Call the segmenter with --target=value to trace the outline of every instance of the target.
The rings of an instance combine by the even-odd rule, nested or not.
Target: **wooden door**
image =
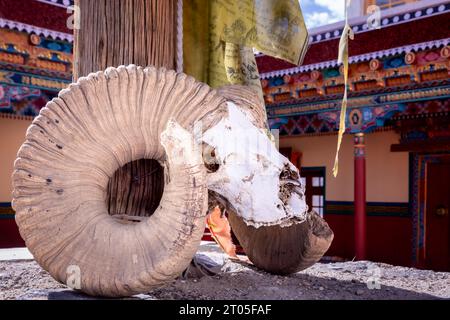
[[[425,268],[439,271],[450,271],[450,220],[449,216],[450,194],[450,159],[448,158],[438,163],[429,163],[427,167],[426,192],[426,208],[425,223],[426,227],[425,256]]]

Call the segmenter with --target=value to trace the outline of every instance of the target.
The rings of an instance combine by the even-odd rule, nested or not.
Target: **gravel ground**
[[[259,300],[270,299],[423,299],[450,299],[450,273],[421,270],[365,261],[337,263],[319,263],[304,271],[288,276],[278,276],[269,274],[256,269],[247,263],[233,262],[220,253],[214,252],[204,252],[200,254],[203,258],[210,259],[221,266],[221,272],[214,276],[206,276],[199,278],[177,279],[170,284],[145,295],[137,295],[134,299],[255,299]],[[33,261],[2,261],[0,265],[0,299],[91,299],[83,294],[74,292],[54,280]]]

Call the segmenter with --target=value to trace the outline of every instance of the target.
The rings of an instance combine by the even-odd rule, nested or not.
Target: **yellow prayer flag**
[[[348,23],[347,9],[350,4],[351,0],[346,0],[345,15],[345,25],[340,39],[339,46],[338,59],[338,63],[343,63],[344,87],[344,94],[341,109],[339,125],[338,138],[336,154],[333,169],[333,176],[337,178],[338,170],[338,166],[339,152],[343,136],[346,130],[345,125],[346,111],[347,107],[348,75],[348,55],[348,51],[349,39],[354,39],[354,35],[353,31]]]
[[[183,5],[183,47],[184,71],[202,81],[207,83],[213,87],[217,87],[232,83],[248,85],[255,88],[258,92],[262,93],[258,71],[252,48],[271,56],[283,59],[295,64],[301,64],[306,51],[308,40],[308,34],[301,11],[300,6],[297,0],[241,0],[237,1],[215,0],[184,0]]]

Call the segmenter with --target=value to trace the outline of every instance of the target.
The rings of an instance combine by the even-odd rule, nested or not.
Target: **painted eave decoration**
[[[71,13],[69,7],[73,5],[73,0],[29,1],[1,0],[0,6],[0,116],[18,119],[31,119],[37,115],[42,107],[62,89],[67,87],[72,81],[72,66],[73,32],[67,28],[67,20]],[[40,12],[47,12],[45,16],[35,16]]]
[[[370,30],[365,22],[367,17],[360,17],[350,23],[355,34],[355,39],[349,43],[349,88],[346,132],[353,133],[389,129],[394,118],[449,116],[450,78],[450,40],[448,32],[450,28],[450,4],[432,2],[429,6],[424,5],[411,11],[382,16],[381,28]],[[270,124],[272,128],[280,129],[280,136],[336,134],[339,124],[340,105],[344,89],[342,69],[337,62],[338,43],[343,29],[343,22],[311,29],[310,46],[302,66],[295,66],[280,60],[260,54],[256,57],[261,76],[264,95]]]

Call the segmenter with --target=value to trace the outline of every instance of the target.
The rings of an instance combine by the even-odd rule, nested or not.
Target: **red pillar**
[[[363,133],[357,133],[354,137],[354,205],[355,209],[354,216],[355,251],[356,260],[362,260],[366,259],[366,187],[365,164],[365,140]]]

